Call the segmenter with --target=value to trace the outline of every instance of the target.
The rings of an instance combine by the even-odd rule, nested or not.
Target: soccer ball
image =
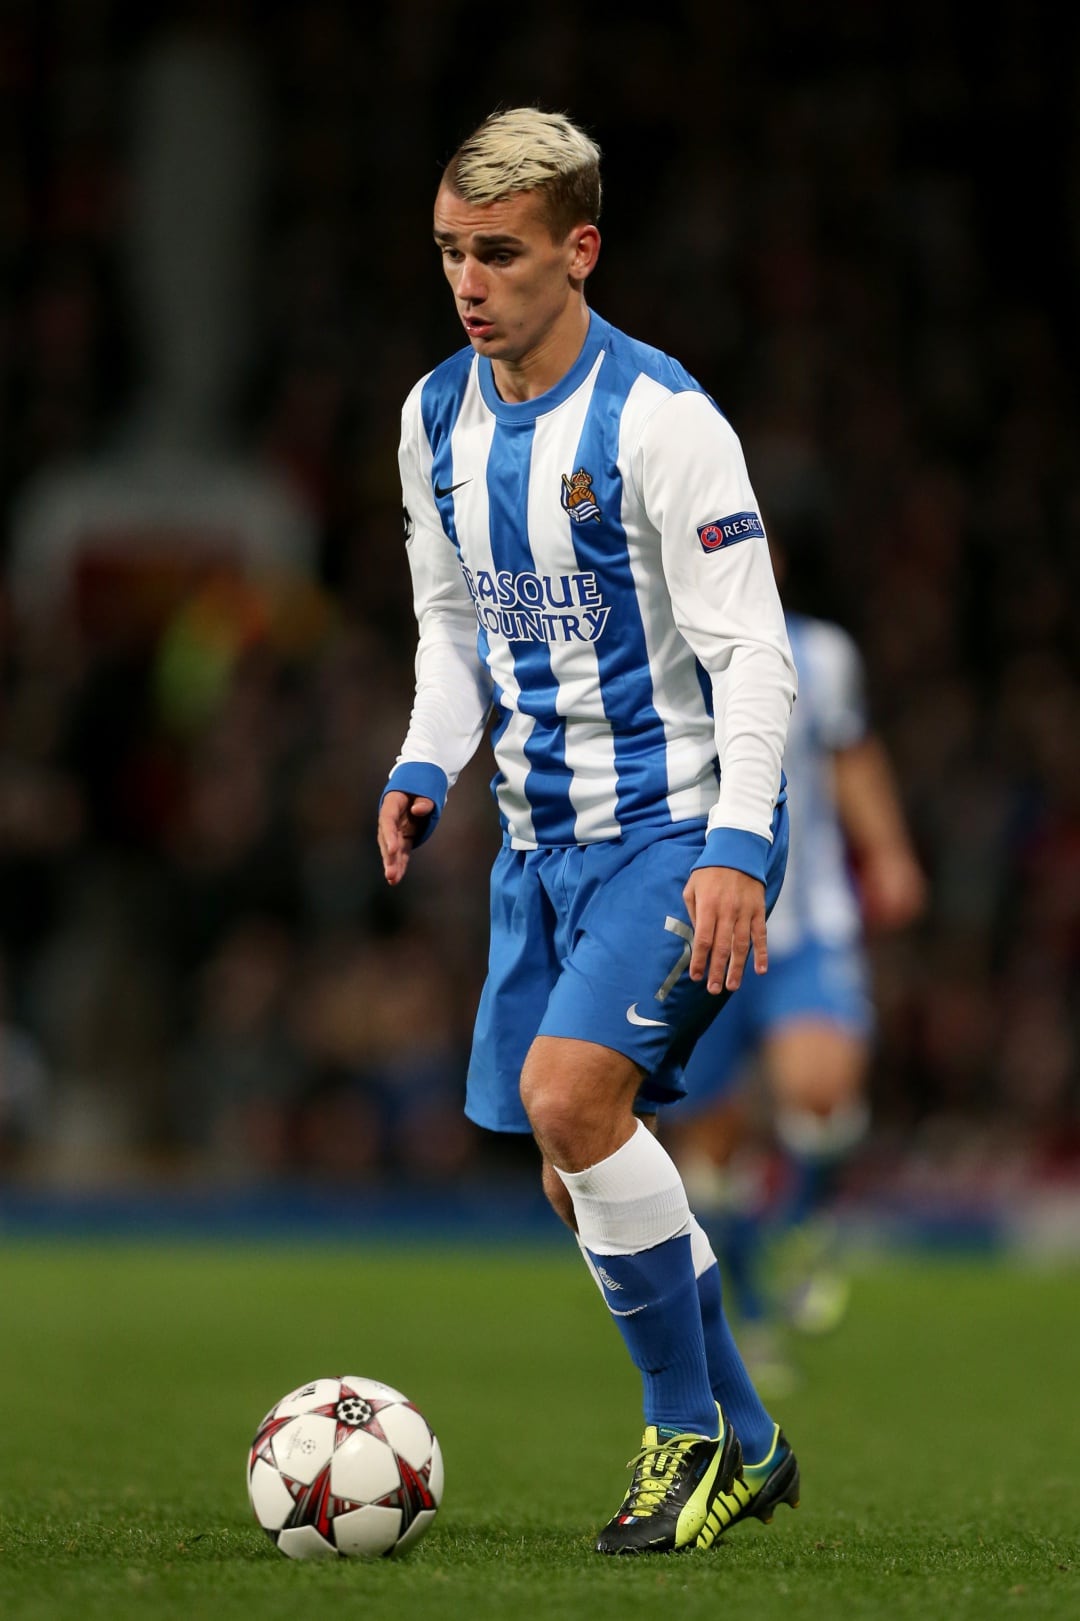
[[[248,1455],[248,1492],[255,1517],[281,1551],[292,1558],[387,1557],[401,1553],[418,1542],[433,1522],[443,1491],[443,1464],[439,1443],[424,1417],[402,1392],[368,1377],[319,1378],[287,1394],[268,1412],[258,1427]]]

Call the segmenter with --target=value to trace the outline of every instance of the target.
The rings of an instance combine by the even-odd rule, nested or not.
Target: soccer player
[[[676,361],[617,330],[589,309],[584,290],[599,257],[599,148],[564,115],[519,107],[494,114],[465,140],[444,170],[434,204],[434,236],[468,344],[418,382],[404,404],[399,458],[419,641],[412,719],[380,804],[377,832],[387,881],[397,885],[490,722],[497,771],[492,786],[504,836],[491,873],[491,944],[467,1079],[466,1114],[485,1128],[535,1135],[546,1195],[576,1236],[643,1382],[645,1432],[627,1496],[596,1544],[606,1554],[707,1548],[729,1524],[799,1498],[796,1457],[748,1378],[722,1313],[718,1266],[670,1156],[638,1114],[682,1093],[681,1065],[694,1040],[745,975],[767,970],[766,917],[783,877],[787,824],[781,760],[796,679],[767,540],[737,436],[708,395]]]
[[[742,1323],[739,1341],[762,1386],[777,1391],[791,1378],[776,1331],[781,1318],[808,1332],[822,1332],[840,1319],[847,1285],[828,1260],[828,1247],[807,1257],[804,1275],[784,1309],[770,1297],[766,1239],[809,1230],[826,1209],[840,1169],[857,1147],[870,1121],[866,1092],[875,1025],[866,931],[902,928],[918,917],[926,901],[926,881],[912,843],[888,754],[870,725],[864,693],[865,666],[854,640],[839,626],[823,619],[787,613],[789,637],[799,675],[799,695],[788,733],[783,763],[793,785],[789,858],[782,895],[770,920],[770,968],[766,978],[747,980],[725,1014],[704,1034],[686,1068],[687,1101],[664,1119],[661,1132],[694,1195],[696,1210],[718,1244]],[[770,1095],[774,1130],[785,1166],[778,1211],[767,1211],[752,1190],[749,1209],[740,1209],[737,1175],[726,1187],[723,1173],[742,1132],[738,1096],[758,1057]],[[786,564],[773,539],[770,544],[780,579]]]

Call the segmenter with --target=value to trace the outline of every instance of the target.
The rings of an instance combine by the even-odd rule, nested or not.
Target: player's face
[[[484,206],[468,203],[443,186],[435,198],[434,236],[464,329],[475,351],[511,368],[527,364],[531,357],[559,347],[561,340],[573,332],[580,346],[581,288],[596,259],[600,237],[594,225],[575,226],[563,240],[554,242],[537,193],[522,192]]]

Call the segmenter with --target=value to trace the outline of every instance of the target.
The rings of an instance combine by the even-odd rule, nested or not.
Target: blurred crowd
[[[442,160],[494,106],[534,100],[572,112],[606,152],[605,246],[591,301],[609,320],[680,356],[735,423],[766,513],[788,556],[787,601],[845,624],[865,651],[874,720],[893,756],[933,899],[923,923],[874,949],[882,1032],[874,1077],[876,1142],[972,1156],[1021,1145],[1044,1172],[1080,1172],[1080,691],[1076,636],[1080,515],[1075,311],[1080,171],[1075,23],[1009,0],[977,31],[957,4],[776,6],[679,0],[665,7],[526,0],[506,19],[437,0],[137,6],[115,0],[49,0],[0,12],[0,658],[0,1157],[13,1173],[67,1179],[141,1174],[448,1179],[493,1153],[461,1117],[463,1070],[486,944],[486,874],[496,835],[482,750],[400,892],[385,888],[374,841],[375,805],[408,716],[414,636],[395,459],[400,404],[412,383],[461,339],[430,243],[430,207]]]

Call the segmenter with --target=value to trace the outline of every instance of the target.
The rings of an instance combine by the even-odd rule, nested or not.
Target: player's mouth
[[[470,339],[483,339],[490,336],[494,328],[491,321],[477,315],[462,315],[462,322]]]

